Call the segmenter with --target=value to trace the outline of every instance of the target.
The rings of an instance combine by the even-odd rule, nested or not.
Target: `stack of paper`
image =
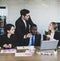
[[[1,50],[1,53],[16,53],[16,49],[4,49],[6,50]]]
[[[21,56],[32,56],[33,54],[28,50],[24,51],[26,52],[20,53],[15,53],[15,56],[18,56],[16,57]]]
[[[35,49],[34,46],[17,46],[17,49],[25,49],[34,50]]]
[[[17,46],[17,49],[24,49],[24,47],[22,46]]]

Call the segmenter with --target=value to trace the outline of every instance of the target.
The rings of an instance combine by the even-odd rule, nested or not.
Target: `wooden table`
[[[51,55],[53,56],[49,55],[51,56],[45,55],[39,55],[35,53],[35,54],[32,55],[34,56],[22,57],[16,57],[15,54],[2,54],[4,53],[0,54],[0,61],[60,61],[60,49],[58,49],[58,53],[57,56]]]

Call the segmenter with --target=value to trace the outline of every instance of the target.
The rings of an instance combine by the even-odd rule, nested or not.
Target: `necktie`
[[[31,40],[32,42],[31,44],[33,47],[34,43],[34,37],[33,36]]]

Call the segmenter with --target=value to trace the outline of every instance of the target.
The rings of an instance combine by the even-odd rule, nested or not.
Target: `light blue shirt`
[[[33,40],[35,44],[35,35],[34,35],[30,38],[29,42],[29,46],[33,45],[32,44],[32,38],[33,36]]]

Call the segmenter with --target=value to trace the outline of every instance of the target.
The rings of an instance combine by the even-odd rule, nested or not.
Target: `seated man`
[[[16,46],[16,38],[14,34],[15,29],[14,31],[14,25],[11,24],[7,24],[5,27],[5,35],[1,37],[3,38],[1,39],[2,47],[4,48],[8,48],[8,49]]]
[[[30,33],[31,31],[32,36],[29,40],[29,46],[34,46],[32,45],[36,46],[40,46],[41,40],[41,33],[40,35],[37,31],[37,25],[33,24],[30,28]]]

